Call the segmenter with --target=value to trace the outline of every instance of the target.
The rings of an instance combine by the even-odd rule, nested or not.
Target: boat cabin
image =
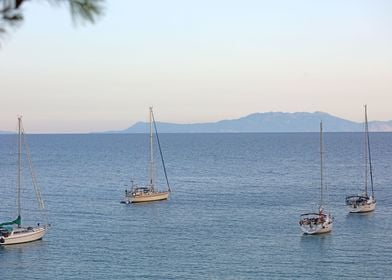
[[[301,226],[303,225],[322,224],[326,221],[327,217],[327,215],[322,213],[305,213],[307,214],[303,214],[299,217],[301,217],[300,222],[299,222]]]
[[[138,187],[133,187],[131,191],[131,194],[134,196],[146,194],[151,194],[149,193],[153,192],[153,188],[150,186],[145,186],[141,187],[137,186]]]
[[[346,197],[346,205],[352,205],[350,206],[357,205],[365,205],[369,199],[369,197],[367,196],[356,195],[354,196],[350,196]]]

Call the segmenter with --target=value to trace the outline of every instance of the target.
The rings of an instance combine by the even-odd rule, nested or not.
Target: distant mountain
[[[4,131],[0,131],[0,135],[3,134],[15,134],[15,132]]]
[[[156,123],[160,133],[222,133],[257,132],[315,132],[319,131],[319,123],[321,119],[324,124],[324,130],[327,132],[359,132],[363,131],[363,123],[354,122],[347,120],[322,112],[307,113],[307,112],[288,113],[278,112],[268,112],[264,113],[256,113],[237,119],[206,123],[182,124],[159,122]],[[392,121],[373,121],[369,123],[369,130],[381,132],[392,132]],[[144,122],[138,122],[127,129],[120,131],[112,131],[106,133],[148,133],[148,124]]]

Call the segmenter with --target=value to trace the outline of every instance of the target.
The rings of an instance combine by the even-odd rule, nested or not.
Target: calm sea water
[[[0,248],[0,279],[293,279],[392,279],[392,167],[392,133],[372,133],[371,138],[375,179],[375,190],[378,203],[376,212],[365,215],[347,215],[344,203],[345,194],[356,194],[363,185],[363,135],[359,133],[325,133],[325,162],[328,191],[328,208],[335,217],[333,233],[320,236],[303,236],[298,225],[299,215],[315,209],[319,198],[319,141],[317,132],[291,134],[162,134],[161,139],[167,169],[173,192],[170,200],[151,204],[129,205],[119,204],[126,186],[132,178],[139,183],[147,183],[148,135],[29,135],[28,140],[52,227],[42,241],[21,245]],[[16,136],[1,134],[0,139],[0,220],[15,218]],[[37,215],[33,190],[26,175],[23,193],[23,218],[25,222],[37,223]],[[158,182],[164,183],[162,167],[157,163]]]

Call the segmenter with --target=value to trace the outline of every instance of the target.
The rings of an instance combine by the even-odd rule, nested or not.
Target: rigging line
[[[170,192],[171,192],[170,184],[169,183],[166,169],[164,161],[163,154],[161,148],[160,142],[157,130],[155,119],[153,112],[151,110],[152,118],[156,135],[157,141],[162,162],[164,171],[165,177],[167,184],[169,193]]]
[[[320,208],[324,204],[323,197],[324,180],[323,175],[324,177],[323,170],[324,172],[323,167],[323,132],[322,121],[320,121],[320,181],[321,187],[320,185],[321,190],[320,195]]]
[[[152,126],[152,107],[150,107],[149,121],[150,121],[149,127],[150,133],[149,139],[150,141],[150,153],[149,172],[150,187],[154,190],[155,179],[154,176],[155,175],[154,164],[153,145]]]
[[[373,172],[371,159],[370,144],[369,131],[368,126],[367,111],[367,107],[365,104],[365,113],[366,131],[367,138],[368,150],[369,162],[370,178],[372,193],[373,199],[374,197],[373,180]]]
[[[49,222],[44,203],[36,176],[34,169],[33,163],[31,159],[31,156],[29,146],[26,140],[26,135],[24,132],[23,124],[22,126],[22,140],[26,150],[26,157],[29,164],[29,170],[31,175],[32,181],[39,207],[43,214],[47,225],[49,225]]]
[[[18,150],[18,159],[17,163],[18,167],[17,172],[17,214],[19,218],[21,214],[21,170],[22,166],[21,155],[21,130],[21,120],[22,116],[18,116],[18,136],[17,140]]]
[[[368,195],[368,174],[369,176],[368,167],[368,145],[366,129],[366,116],[365,117],[365,121],[363,126],[364,128],[365,133],[364,136],[364,155],[365,163],[364,161],[365,167],[365,173],[364,177],[365,183],[365,193],[367,197]],[[366,114],[366,112],[364,113]]]

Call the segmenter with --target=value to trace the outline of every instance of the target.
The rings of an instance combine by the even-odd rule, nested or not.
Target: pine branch
[[[72,18],[74,22],[86,22],[95,23],[98,17],[102,15],[103,9],[103,4],[104,0],[46,0],[51,3],[60,5],[64,3],[68,3],[71,13]],[[22,23],[24,18],[23,13],[21,9],[23,3],[27,2],[29,0],[0,0],[0,39],[7,33],[9,29],[13,27],[18,27]],[[31,4],[32,0],[29,1]]]

